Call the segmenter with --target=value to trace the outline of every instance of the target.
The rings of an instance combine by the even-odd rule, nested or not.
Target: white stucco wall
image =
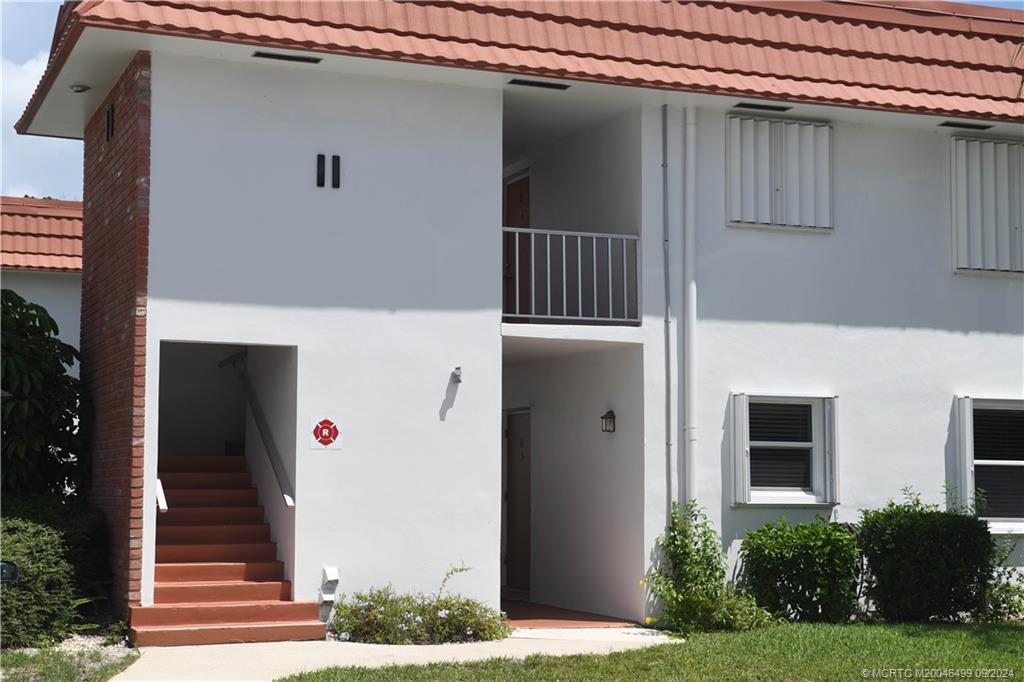
[[[640,164],[641,109],[639,105],[634,109],[618,115],[597,125],[583,129],[549,146],[529,159],[531,226],[535,228],[621,234],[639,234],[641,181]]]
[[[800,521],[828,510],[783,508],[733,509],[726,436],[726,406],[730,392],[839,396],[839,520],[859,519],[859,509],[880,506],[910,485],[930,502],[943,503],[943,483],[953,477],[946,464],[952,453],[952,409],[954,395],[1017,399],[1024,395],[1024,278],[953,274],[950,245],[948,133],[834,122],[834,233],[811,234],[726,227],[724,173],[724,111],[701,109],[698,124],[697,233],[698,245],[698,420],[697,491],[734,555],[746,530],[783,515]]]
[[[586,352],[556,359],[505,368],[503,391],[505,409],[530,408],[532,445],[531,484],[531,601],[636,620],[642,620],[645,594],[639,582],[645,571],[643,548],[643,464],[644,454],[643,421],[644,410],[642,352],[639,346],[628,346],[621,350]],[[616,433],[602,433],[599,417],[611,408],[616,412]]]
[[[77,273],[15,270],[5,269],[0,274],[0,284],[4,288],[12,289],[28,301],[44,306],[57,323],[59,330],[59,338],[77,349],[80,347],[80,321],[81,275]],[[78,369],[77,362],[70,372],[77,377]]]
[[[449,565],[464,563],[474,570],[451,580],[450,588],[497,606],[499,587],[501,356],[500,340],[501,92],[337,75],[289,66],[206,61],[157,53],[153,57],[152,173],[148,327],[147,400],[151,415],[158,398],[156,348],[161,339],[296,346],[297,400],[294,594],[297,599],[314,599],[322,565],[339,565],[343,591],[390,583],[398,590],[435,588]],[[342,450],[311,451],[305,423],[324,411],[340,417]],[[315,154],[342,155],[342,189],[315,188]],[[146,422],[147,486],[152,486],[159,426]],[[150,595],[153,533],[146,533],[144,599]],[[452,391],[448,379],[454,366],[462,366],[464,382]],[[146,529],[153,529],[153,512],[147,508]]]

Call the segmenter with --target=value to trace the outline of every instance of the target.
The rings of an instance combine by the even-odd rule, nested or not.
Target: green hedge
[[[3,648],[46,645],[61,640],[70,633],[77,618],[73,570],[64,557],[65,550],[60,534],[55,530],[44,525],[18,518],[0,519],[0,552],[4,560],[18,563],[20,574],[18,581],[5,584],[0,591],[0,612],[2,619],[0,630],[0,644]]]
[[[922,622],[940,620],[958,620],[975,615],[985,608],[986,595],[994,576],[997,560],[997,547],[986,522],[976,517],[923,504],[918,497],[910,496],[905,503],[891,502],[882,509],[863,511],[859,532],[859,544],[867,562],[866,594],[882,617],[893,622]]]
[[[858,578],[860,571],[860,559],[855,536],[848,526],[818,517],[815,523],[792,524],[782,518],[777,523],[767,523],[759,529],[749,533],[741,546],[741,551],[744,588],[752,595],[760,606],[794,621],[824,622],[847,622],[856,611]]]
[[[9,493],[3,498],[2,511],[4,518],[17,518],[35,522],[52,528],[60,534],[65,550],[65,557],[72,566],[77,596],[87,598],[90,606],[98,606],[109,596],[110,572],[108,557],[108,531],[102,512],[72,499],[63,499],[48,495],[20,496]]]

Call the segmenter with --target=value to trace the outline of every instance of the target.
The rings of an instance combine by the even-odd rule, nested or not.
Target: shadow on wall
[[[441,422],[446,421],[447,415],[450,409],[454,406],[461,380],[461,368],[458,368],[456,371],[449,374],[444,397],[438,412],[439,418]]]

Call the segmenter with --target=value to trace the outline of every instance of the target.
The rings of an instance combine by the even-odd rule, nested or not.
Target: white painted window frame
[[[725,206],[726,224],[730,227],[810,234],[832,234],[836,226],[834,169],[835,169],[835,129],[832,123],[824,120],[791,118],[743,112],[731,111],[725,116]],[[829,225],[805,225],[791,224],[775,219],[770,222],[736,220],[731,215],[734,188],[730,170],[733,148],[732,136],[730,132],[730,122],[734,119],[760,121],[772,123],[807,125],[828,128],[828,185],[827,192],[829,205],[828,216]],[[769,174],[784,186],[785,166],[784,154],[776,155],[784,158],[769,157]],[[773,143],[777,148],[785,144],[784,139],[780,140],[779,130],[771,130],[768,152],[771,152]],[[778,210],[772,208],[773,218],[778,218]]]
[[[957,466],[954,487],[954,499],[957,506],[963,508],[973,508],[975,495],[975,481],[974,470],[977,463],[974,458],[973,418],[975,409],[993,409],[1024,410],[1024,399],[976,399],[969,396],[956,396],[955,403]],[[1000,535],[1024,535],[1024,518],[1018,519],[981,517],[988,521],[992,533]],[[1005,466],[1005,461],[981,461],[982,466],[988,464]]]
[[[838,401],[836,396],[822,397],[732,393],[731,398],[733,477],[733,506],[812,506],[831,507],[839,504],[838,455],[836,437],[838,425]],[[750,451],[752,446],[780,447],[793,444],[751,442],[749,436],[749,407],[750,403],[805,404],[812,407],[811,489],[783,489],[753,488],[750,484]]]

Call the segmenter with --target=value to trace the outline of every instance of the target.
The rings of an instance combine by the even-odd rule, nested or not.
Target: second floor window
[[[952,139],[951,162],[951,201],[954,242],[955,266],[961,270],[1024,272],[1024,142],[956,137]]]
[[[754,117],[730,115],[727,119],[727,215],[731,225],[759,225],[798,228],[832,228],[832,127],[826,123],[767,119]]]

